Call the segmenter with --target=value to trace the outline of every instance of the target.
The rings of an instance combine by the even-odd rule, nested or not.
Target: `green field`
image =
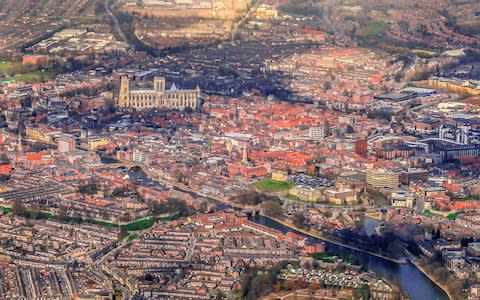
[[[0,74],[5,74],[5,75],[13,69],[22,65],[22,63],[18,62],[7,62],[4,61],[0,62]]]
[[[48,81],[53,75],[49,72],[35,71],[31,71],[18,74],[12,76],[12,72],[21,70],[22,64],[21,62],[8,62],[2,61],[0,64],[0,75],[4,75],[3,76],[2,80],[7,81],[17,81],[33,83]]]
[[[255,187],[259,190],[265,192],[279,192],[289,190],[293,185],[292,183],[288,182],[276,181],[271,179],[267,179],[262,181],[261,181],[254,184]]]
[[[373,22],[375,23],[370,23],[362,30],[362,34],[361,35],[365,37],[378,37],[382,35],[388,28],[387,24],[386,24],[382,22]]]
[[[30,72],[28,72],[10,77],[6,77],[5,79],[8,80],[12,80],[24,82],[35,83],[48,81],[52,76],[52,74],[48,72],[34,71]]]

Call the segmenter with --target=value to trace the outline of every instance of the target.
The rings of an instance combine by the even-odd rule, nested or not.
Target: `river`
[[[383,277],[394,283],[399,285],[413,300],[448,300],[447,294],[421,272],[412,263],[403,264],[399,264],[374,256],[361,252],[345,248],[325,241],[327,251],[347,256],[351,255],[364,265],[368,266],[369,270],[379,274]],[[279,230],[284,233],[291,231],[304,235],[301,233],[263,216],[249,216],[250,220]],[[128,171],[129,177],[139,184],[150,185],[160,184],[150,179],[143,173],[141,169],[136,168]],[[374,233],[374,229],[378,225],[378,221],[366,217],[363,223],[363,230],[369,235]],[[218,210],[231,209],[232,207],[219,203],[215,201]],[[318,242],[321,240],[311,237],[307,237],[312,241]]]
[[[410,296],[412,300],[448,300],[448,297],[442,289],[441,289],[420,271],[412,263],[403,264],[399,264],[377,257],[357,251],[348,249],[340,246],[325,242],[327,251],[347,256],[351,255],[358,259],[363,264],[367,265],[369,270],[379,274],[390,281],[397,284]],[[292,231],[303,234],[263,216],[249,216],[251,221],[277,229],[285,233]],[[318,242],[321,240],[311,237],[308,238],[312,241]],[[371,227],[371,221],[368,226]]]

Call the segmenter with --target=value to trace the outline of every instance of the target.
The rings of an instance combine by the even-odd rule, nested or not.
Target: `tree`
[[[297,279],[296,285],[296,289],[305,289],[308,285],[308,284],[303,277],[301,277]]]
[[[294,281],[290,280],[286,280],[283,284],[284,289],[288,291],[292,290],[294,289],[296,285]]]
[[[184,173],[182,172],[178,172],[175,176],[177,182],[182,183],[184,183],[186,181],[186,177]]]
[[[309,260],[306,260],[303,264],[303,268],[309,270],[313,269],[312,268],[312,265]]]
[[[323,84],[323,89],[325,92],[331,89],[332,87],[331,83],[329,82],[331,81],[325,81]]]
[[[248,205],[257,205],[263,202],[268,201],[274,201],[280,203],[281,203],[281,201],[277,196],[267,195],[269,194],[264,194],[254,191],[247,191],[240,194],[231,200],[235,202]]]
[[[313,290],[317,290],[319,287],[319,283],[318,285],[317,281],[313,280],[314,281],[311,281],[309,288]]]
[[[78,192],[82,194],[85,194],[90,195],[94,194],[98,191],[98,187],[96,183],[92,182],[88,183],[87,184],[78,186]]]
[[[185,216],[186,215],[190,214],[191,211],[185,201],[181,199],[168,199],[160,203],[156,202],[153,203],[151,208],[152,212],[156,215],[170,213],[178,213]]]
[[[276,218],[282,218],[283,214],[283,211],[281,206],[278,202],[269,200],[269,201],[264,202],[263,205],[262,211],[267,215]]]
[[[363,299],[370,299],[370,288],[368,284],[363,284],[360,289],[360,293],[361,293]]]
[[[295,226],[296,226],[300,228],[304,228],[307,226],[306,222],[306,218],[303,213],[299,212],[298,212],[294,214],[292,220]]]
[[[127,236],[129,234],[127,228],[124,226],[120,226],[120,236],[123,238]]]
[[[0,156],[0,165],[10,164],[11,162],[10,160],[5,153],[2,153]]]
[[[15,199],[12,206],[12,213],[16,215],[20,215],[21,216],[25,214],[26,210],[23,204],[20,199]]]
[[[469,237],[471,238],[462,238],[461,241],[461,246],[463,247],[467,247],[469,243],[475,242],[474,241],[473,237]]]
[[[355,132],[354,128],[349,124],[348,124],[346,129],[346,133],[351,134]]]
[[[216,290],[215,298],[216,300],[225,299],[226,299],[226,297],[223,293],[222,291],[218,290],[217,292]]]
[[[199,205],[198,207],[198,211],[201,213],[206,213],[208,210],[208,203],[206,201],[202,201]]]
[[[152,274],[148,273],[146,275],[145,273],[144,280],[151,282],[153,282],[154,278]]]
[[[66,206],[64,205],[62,205],[59,207],[58,216],[61,220],[67,220],[68,218],[68,211]]]
[[[273,289],[275,292],[279,292],[280,291],[282,287],[280,283],[281,282],[276,282],[273,287]]]

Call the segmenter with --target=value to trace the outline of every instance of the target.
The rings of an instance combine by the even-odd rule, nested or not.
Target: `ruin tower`
[[[129,96],[130,92],[129,87],[129,80],[128,76],[124,76],[122,77],[121,78],[120,89],[118,101],[118,106],[121,107],[127,107],[129,102]]]

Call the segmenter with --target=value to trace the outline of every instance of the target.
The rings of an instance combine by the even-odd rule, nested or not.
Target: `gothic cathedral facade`
[[[195,109],[197,107],[201,94],[199,87],[193,90],[178,90],[173,83],[171,88],[167,90],[164,77],[154,77],[154,82],[153,89],[141,89],[131,90],[129,77],[124,75],[121,79],[118,103],[118,107],[140,109],[157,108],[180,109],[190,108]]]

